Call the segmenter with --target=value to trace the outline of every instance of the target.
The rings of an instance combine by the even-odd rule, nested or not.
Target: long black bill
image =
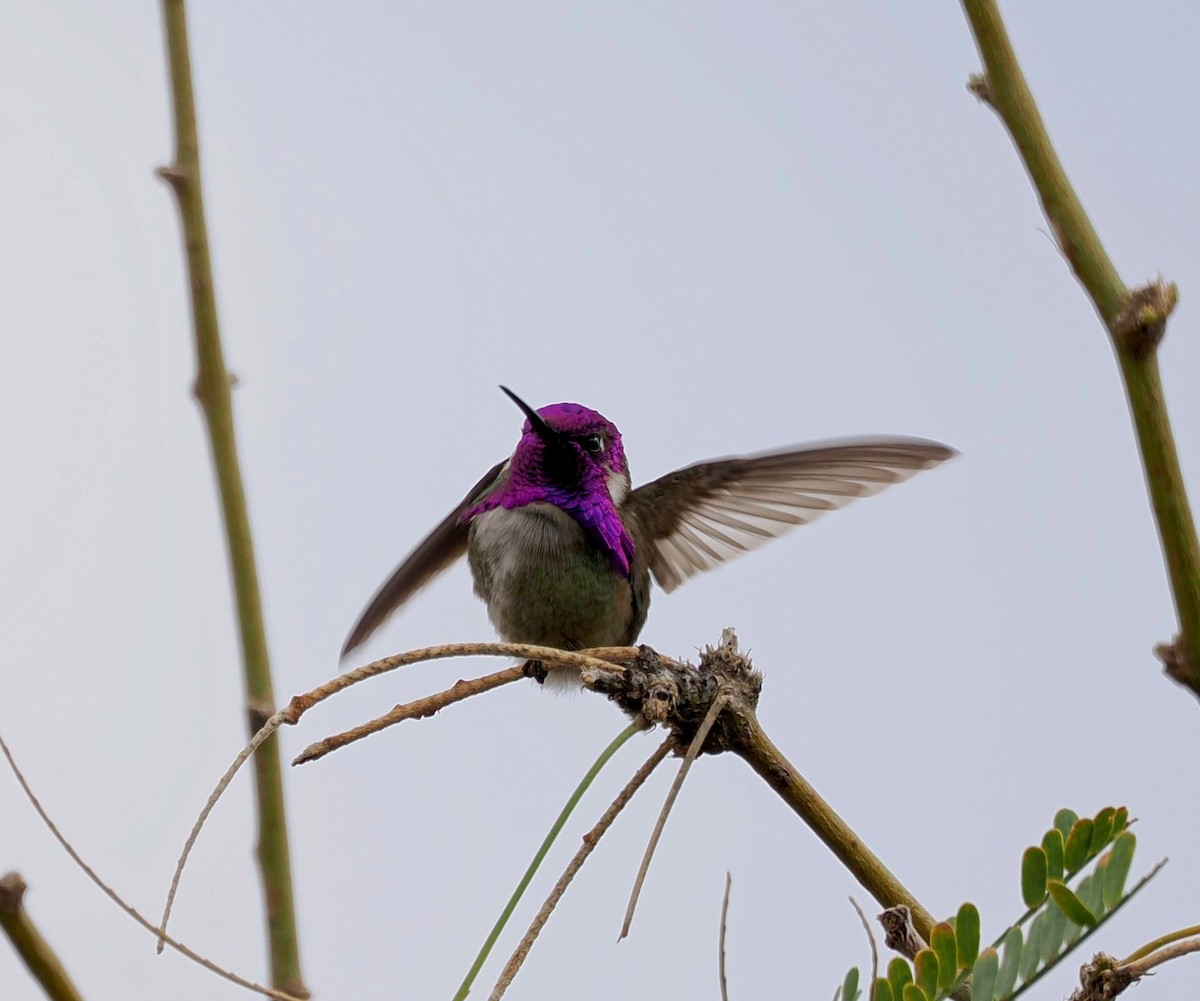
[[[498,386],[526,415],[535,431],[548,445],[555,446],[562,445],[562,435],[559,431],[552,427],[530,406],[507,387],[502,385]]]

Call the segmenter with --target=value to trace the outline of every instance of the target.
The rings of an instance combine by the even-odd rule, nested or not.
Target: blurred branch
[[[176,144],[174,162],[158,171],[175,192],[180,212],[190,284],[197,364],[194,393],[204,413],[217,478],[235,594],[251,733],[273,712],[274,700],[252,540],[236,446],[230,383],[221,345],[202,194],[197,131],[184,0],[162,0],[174,114]],[[265,899],[272,985],[296,996],[308,996],[301,975],[278,742],[269,739],[255,757],[256,793],[259,833],[257,853]]]
[[[727,870],[720,915],[718,942],[718,978],[721,1001],[729,1001],[727,985],[726,956],[726,939],[731,888],[731,874]]]
[[[1131,291],[1124,285],[1062,167],[1015,55],[995,0],[962,0],[986,73],[972,79],[970,89],[997,112],[1018,149],[1062,253],[1093,303],[1112,340],[1130,406],[1154,514],[1182,633],[1173,644],[1155,648],[1171,677],[1200,696],[1200,548],[1169,421],[1158,367],[1157,350],[1179,295],[1175,285],[1158,280]]]
[[[28,885],[17,872],[11,872],[0,879],[0,928],[7,936],[34,979],[52,1001],[81,1001],[82,997],[72,982],[60,960],[34,925],[23,905],[23,898]]]

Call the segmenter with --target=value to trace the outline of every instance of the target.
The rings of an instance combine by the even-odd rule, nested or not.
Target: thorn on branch
[[[1160,278],[1130,291],[1121,310],[1114,323],[1113,335],[1118,347],[1138,358],[1146,356],[1156,350],[1165,333],[1167,320],[1177,305],[1179,296],[1177,286]]]
[[[168,183],[177,193],[183,190],[191,179],[188,173],[180,164],[168,164],[159,166],[155,171],[156,176]]]
[[[985,104],[994,108],[994,104],[986,75],[981,73],[971,74],[967,83],[967,89],[980,103]]]
[[[1179,684],[1200,692],[1200,680],[1194,667],[1189,663],[1187,651],[1181,636],[1177,636],[1173,642],[1155,645],[1154,654],[1162,662],[1164,674]]]

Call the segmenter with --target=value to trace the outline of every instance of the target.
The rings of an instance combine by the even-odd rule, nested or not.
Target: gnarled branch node
[[[1119,346],[1130,351],[1136,357],[1143,357],[1156,350],[1165,333],[1167,320],[1177,305],[1179,296],[1178,287],[1173,283],[1167,282],[1161,278],[1129,291],[1123,306],[1114,323],[1113,336]]]
[[[723,692],[731,710],[718,717],[702,747],[701,753],[715,754],[740,747],[739,739],[731,729],[737,716],[753,712],[757,705],[762,685],[762,674],[754,669],[748,656],[740,652],[734,630],[724,629],[718,645],[701,650],[699,667],[664,657],[643,644],[635,661],[619,671],[607,672],[584,670],[581,676],[584,686],[607,696],[632,717],[640,716],[649,723],[663,725],[675,736],[677,747],[686,748],[690,745],[714,700]]]

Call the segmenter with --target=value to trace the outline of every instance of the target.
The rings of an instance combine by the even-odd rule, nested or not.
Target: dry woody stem
[[[1017,147],[1061,251],[1090,298],[1109,333],[1126,391],[1181,630],[1178,640],[1156,649],[1170,676],[1200,696],[1200,548],[1169,421],[1158,365],[1157,348],[1179,296],[1174,285],[1159,280],[1132,290],[1125,286],[1076,194],[1057,155],[1018,62],[994,0],[962,0],[986,73],[972,80],[971,90],[996,111]]]
[[[0,736],[0,751],[29,802],[54,838],[80,870],[111,900],[128,916],[144,929],[158,935],[160,940],[187,958],[224,979],[247,989],[279,1001],[303,1001],[303,999],[280,990],[269,988],[234,973],[222,967],[178,941],[164,934],[127,902],[86,863],[54,823],[33,792],[4,740]]]
[[[230,380],[223,356],[202,195],[198,141],[186,17],[183,0],[162,0],[175,127],[175,154],[173,163],[159,172],[175,192],[180,214],[190,287],[197,365],[194,391],[205,418],[219,491],[240,634],[250,733],[273,711],[274,699],[253,546],[236,446]],[[255,788],[259,833],[256,853],[263,885],[272,985],[296,996],[308,996],[301,972],[278,742],[269,740],[255,757]]]

